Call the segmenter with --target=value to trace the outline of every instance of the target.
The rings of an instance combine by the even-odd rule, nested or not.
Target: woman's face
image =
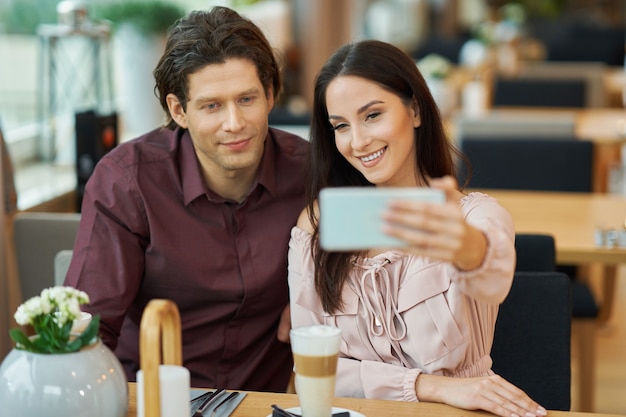
[[[419,112],[415,105],[407,105],[396,95],[384,89],[378,84],[357,76],[340,76],[331,81],[326,91],[326,100],[330,123],[334,130],[335,142],[338,150],[348,162],[358,170],[372,183],[378,186],[417,186],[415,159],[414,129],[420,125]]]

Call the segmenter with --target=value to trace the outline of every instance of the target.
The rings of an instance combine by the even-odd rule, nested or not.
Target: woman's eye
[[[375,119],[382,113],[378,112],[367,113],[366,119],[371,120],[371,119]]]
[[[348,125],[345,123],[338,123],[340,124],[332,125],[332,129],[335,131],[341,130],[341,129],[346,127]]]

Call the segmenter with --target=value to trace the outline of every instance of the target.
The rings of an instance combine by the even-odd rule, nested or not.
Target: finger
[[[521,389],[507,381],[503,378],[498,376],[498,386],[500,390],[500,394],[516,407],[523,411],[526,416],[530,417],[530,414],[535,415],[545,415],[546,410],[533,400]]]
[[[428,231],[433,231],[438,230],[446,226],[455,225],[462,221],[462,215],[459,211],[458,207],[449,204],[441,205],[404,201],[391,202],[389,207],[383,214],[383,219],[390,223],[423,230]]]
[[[511,401],[500,396],[497,400],[489,400],[487,405],[482,409],[503,417],[542,417],[546,415],[546,412],[540,412],[541,407],[537,405],[536,407],[523,407],[518,405],[515,401]]]
[[[437,247],[448,247],[452,249],[457,249],[465,232],[465,225],[463,220],[456,217],[433,215],[417,212],[403,212],[395,212],[385,216],[384,215],[385,225],[389,227],[389,233],[393,233],[394,237],[400,238],[414,244],[421,245],[428,243],[432,246]]]
[[[440,178],[435,178],[431,179],[429,185],[433,188],[437,188],[442,190],[445,192],[447,201],[450,201],[454,199],[456,195],[456,191],[458,190],[458,183],[453,176],[448,175]]]
[[[530,399],[524,392],[498,375],[495,375],[484,381],[490,387],[482,390],[484,397],[488,400],[490,409],[487,410],[499,415],[511,417],[519,416],[520,417],[534,417],[546,415],[546,411],[535,402]]]
[[[390,236],[406,242],[409,246],[413,247],[431,255],[441,256],[445,253],[452,255],[460,248],[460,241],[454,236],[440,233],[436,233],[418,229],[410,229],[400,226],[389,225],[383,227],[383,232]]]

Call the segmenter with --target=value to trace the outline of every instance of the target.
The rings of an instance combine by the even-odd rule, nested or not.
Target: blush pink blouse
[[[491,197],[481,193],[472,193],[461,200],[461,207],[469,223],[483,232],[489,241],[484,263],[473,271],[460,271],[451,264],[393,250],[356,262],[343,289],[344,310],[331,315],[323,311],[314,284],[314,266],[310,250],[312,235],[297,227],[292,228],[289,252],[289,278],[292,327],[316,324],[326,324],[339,327],[342,332],[336,387],[336,396],[416,401],[415,382],[420,372],[453,377],[474,377],[492,374],[490,353],[498,307],[510,290],[515,267],[514,225],[510,214]]]

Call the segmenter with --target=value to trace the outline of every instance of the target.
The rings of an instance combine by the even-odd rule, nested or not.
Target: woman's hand
[[[470,410],[481,409],[503,417],[539,417],[548,415],[546,410],[534,401],[524,392],[498,375],[493,375],[485,377],[469,378],[456,378],[424,374],[420,374],[416,382],[416,393],[419,400],[423,401],[443,403],[459,408]]]
[[[385,213],[384,218],[387,223],[384,230],[387,234],[405,241],[410,245],[402,250],[431,258],[454,263],[457,268],[464,270],[475,269],[481,265],[485,256],[487,245],[486,239],[482,232],[467,223],[459,204],[463,195],[458,189],[456,180],[450,176],[431,180],[431,187],[443,190],[447,199],[444,204],[439,204],[415,201],[401,200],[393,201]]]

